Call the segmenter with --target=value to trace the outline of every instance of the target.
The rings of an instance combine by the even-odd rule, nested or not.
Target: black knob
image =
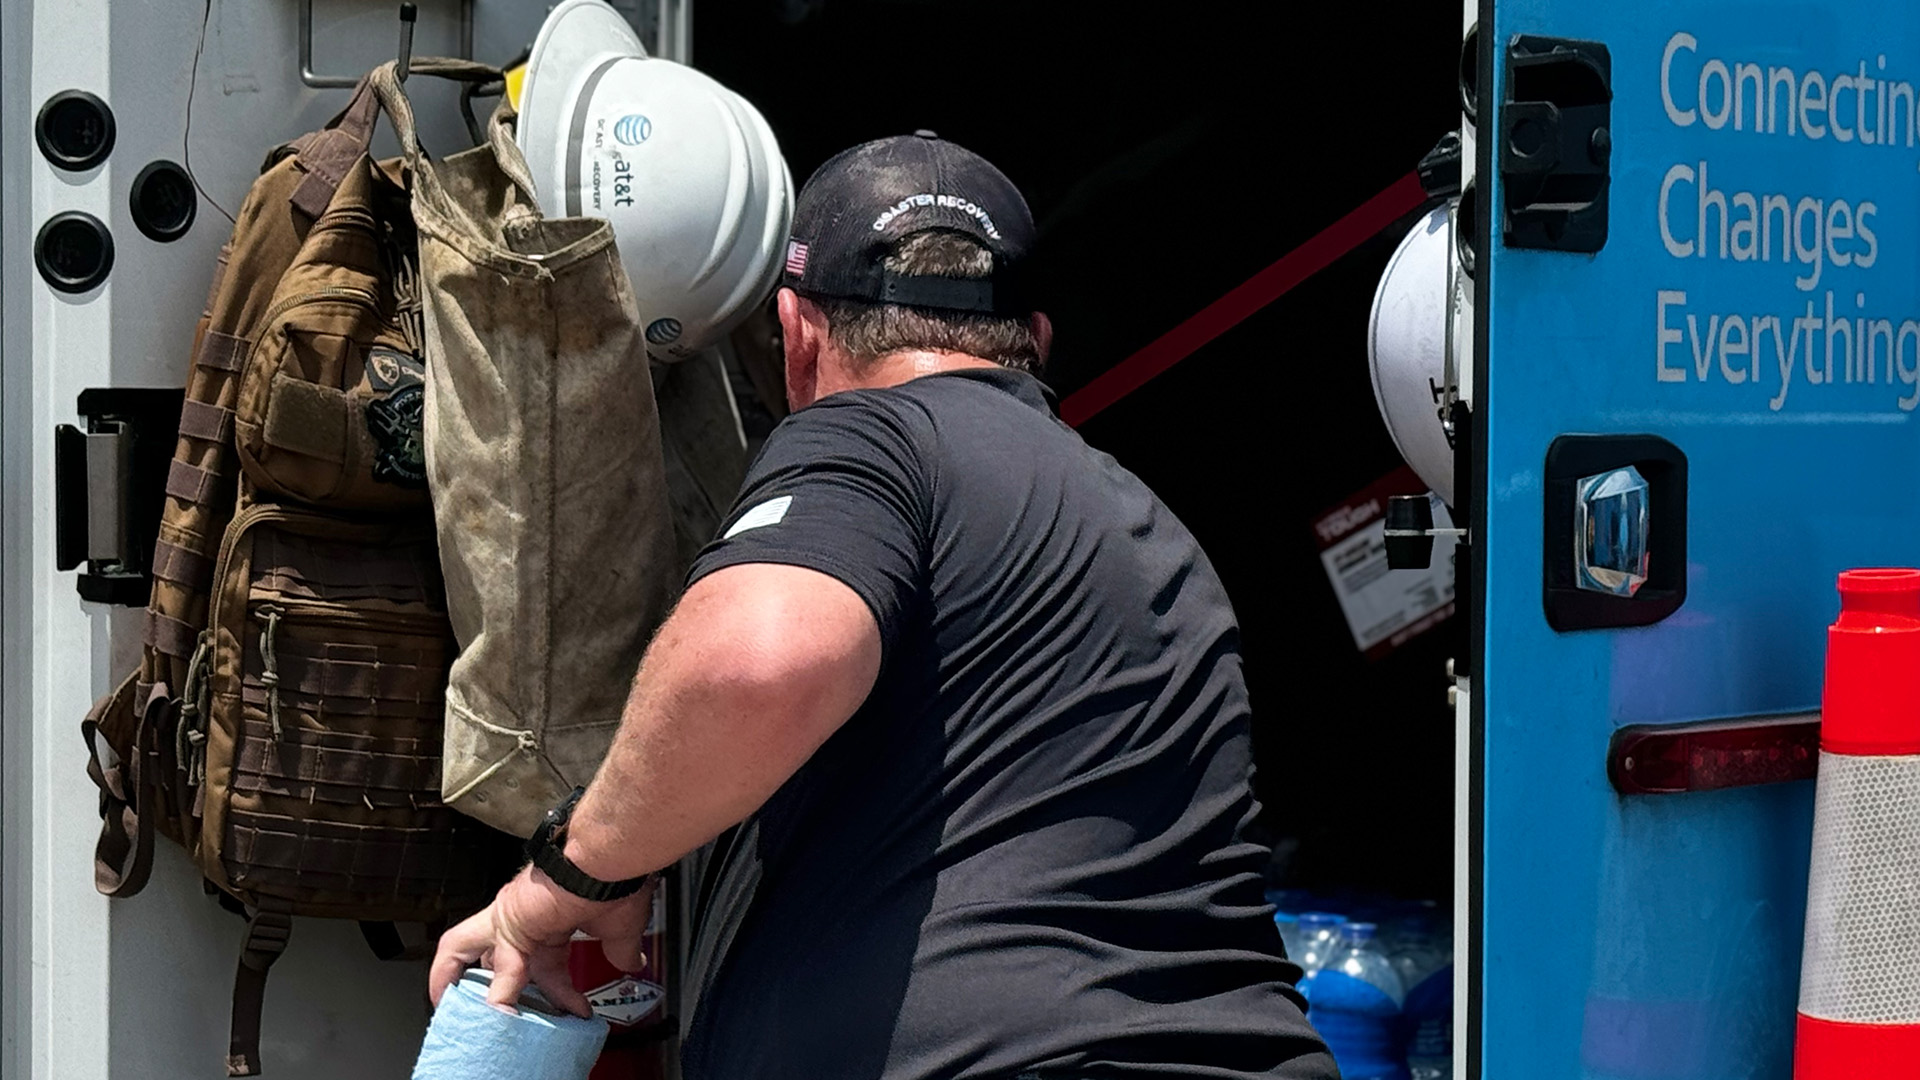
[[[54,166],[69,171],[85,171],[104,161],[114,146],[116,129],[112,112],[105,102],[94,94],[79,90],[65,90],[50,97],[38,112],[35,125],[36,140],[42,152]]]
[[[134,179],[129,198],[132,219],[142,234],[157,242],[171,242],[186,234],[195,219],[197,207],[196,193],[191,178],[182,167],[170,161],[158,160],[147,165]]]
[[[110,232],[98,218],[84,212],[68,211],[51,217],[38,231],[34,248],[34,260],[37,269],[51,287],[61,292],[75,294],[87,292],[105,281],[113,265],[113,244]]]
[[[1434,526],[1433,510],[1428,495],[1394,496],[1389,498],[1386,515],[1384,540],[1389,567],[1393,569],[1424,569],[1430,567],[1434,542],[1431,532]]]

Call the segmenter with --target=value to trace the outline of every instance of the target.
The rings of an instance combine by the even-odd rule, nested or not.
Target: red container
[[[667,1032],[660,1030],[667,1021],[667,977],[662,890],[656,890],[653,912],[644,941],[646,961],[640,970],[626,973],[607,961],[598,940],[580,934],[573,939],[568,966],[573,985],[586,994],[596,1014],[607,1020],[611,1028],[607,1043],[588,1080],[664,1080]]]

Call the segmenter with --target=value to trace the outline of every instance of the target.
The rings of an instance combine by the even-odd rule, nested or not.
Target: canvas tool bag
[[[94,707],[84,725],[105,823],[96,854],[96,885],[109,896],[130,897],[146,884],[156,830],[186,845],[210,886],[249,916],[234,988],[228,1075],[256,1075],[263,983],[297,915],[358,919],[378,953],[404,952],[392,922],[438,923],[482,905],[513,866],[512,840],[450,810],[439,801],[445,682],[455,651],[440,574],[420,440],[425,370],[414,233],[397,163],[376,163],[367,152],[381,101],[369,79],[328,127],[276,150],[250,192],[221,258],[198,330],[156,551],[141,669]],[[421,57],[413,71],[476,80],[498,74],[478,65]]]
[[[547,809],[592,776],[612,740],[645,643],[668,609],[680,575],[642,323],[608,223],[595,218],[542,218],[503,103],[490,121],[488,143],[433,163],[419,155],[398,83],[384,70],[374,76],[409,164],[426,305],[427,379],[425,447],[454,632],[460,644],[447,691],[443,791],[445,803],[513,835],[529,836]]]

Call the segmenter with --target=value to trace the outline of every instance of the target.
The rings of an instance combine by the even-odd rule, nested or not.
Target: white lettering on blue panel
[[[1777,63],[1787,52],[1716,50],[1713,40],[1682,30],[1667,36],[1657,68],[1663,126],[1685,130],[1692,154],[1664,164],[1653,207],[1663,260],[1651,284],[1656,382],[1676,389],[1712,383],[1744,388],[1749,406],[1775,413],[1800,409],[1831,413],[1910,412],[1920,405],[1920,296],[1909,291],[1911,273],[1877,296],[1873,272],[1889,242],[1902,252],[1920,249],[1910,208],[1920,201],[1920,101],[1920,65],[1890,65],[1886,53],[1827,62]],[[1902,159],[1909,167],[1889,171],[1886,158]],[[1883,238],[1891,220],[1902,230]]]

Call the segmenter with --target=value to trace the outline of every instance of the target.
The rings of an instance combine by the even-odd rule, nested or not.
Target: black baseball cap
[[[798,193],[782,283],[805,296],[1023,316],[1033,311],[1018,283],[1022,265],[1033,246],[1035,228],[1027,204],[1011,180],[983,158],[926,130],[869,142],[836,155],[817,170]],[[994,273],[987,280],[901,275],[883,269],[883,261],[897,243],[911,234],[934,229],[958,231],[983,244],[994,256]]]

